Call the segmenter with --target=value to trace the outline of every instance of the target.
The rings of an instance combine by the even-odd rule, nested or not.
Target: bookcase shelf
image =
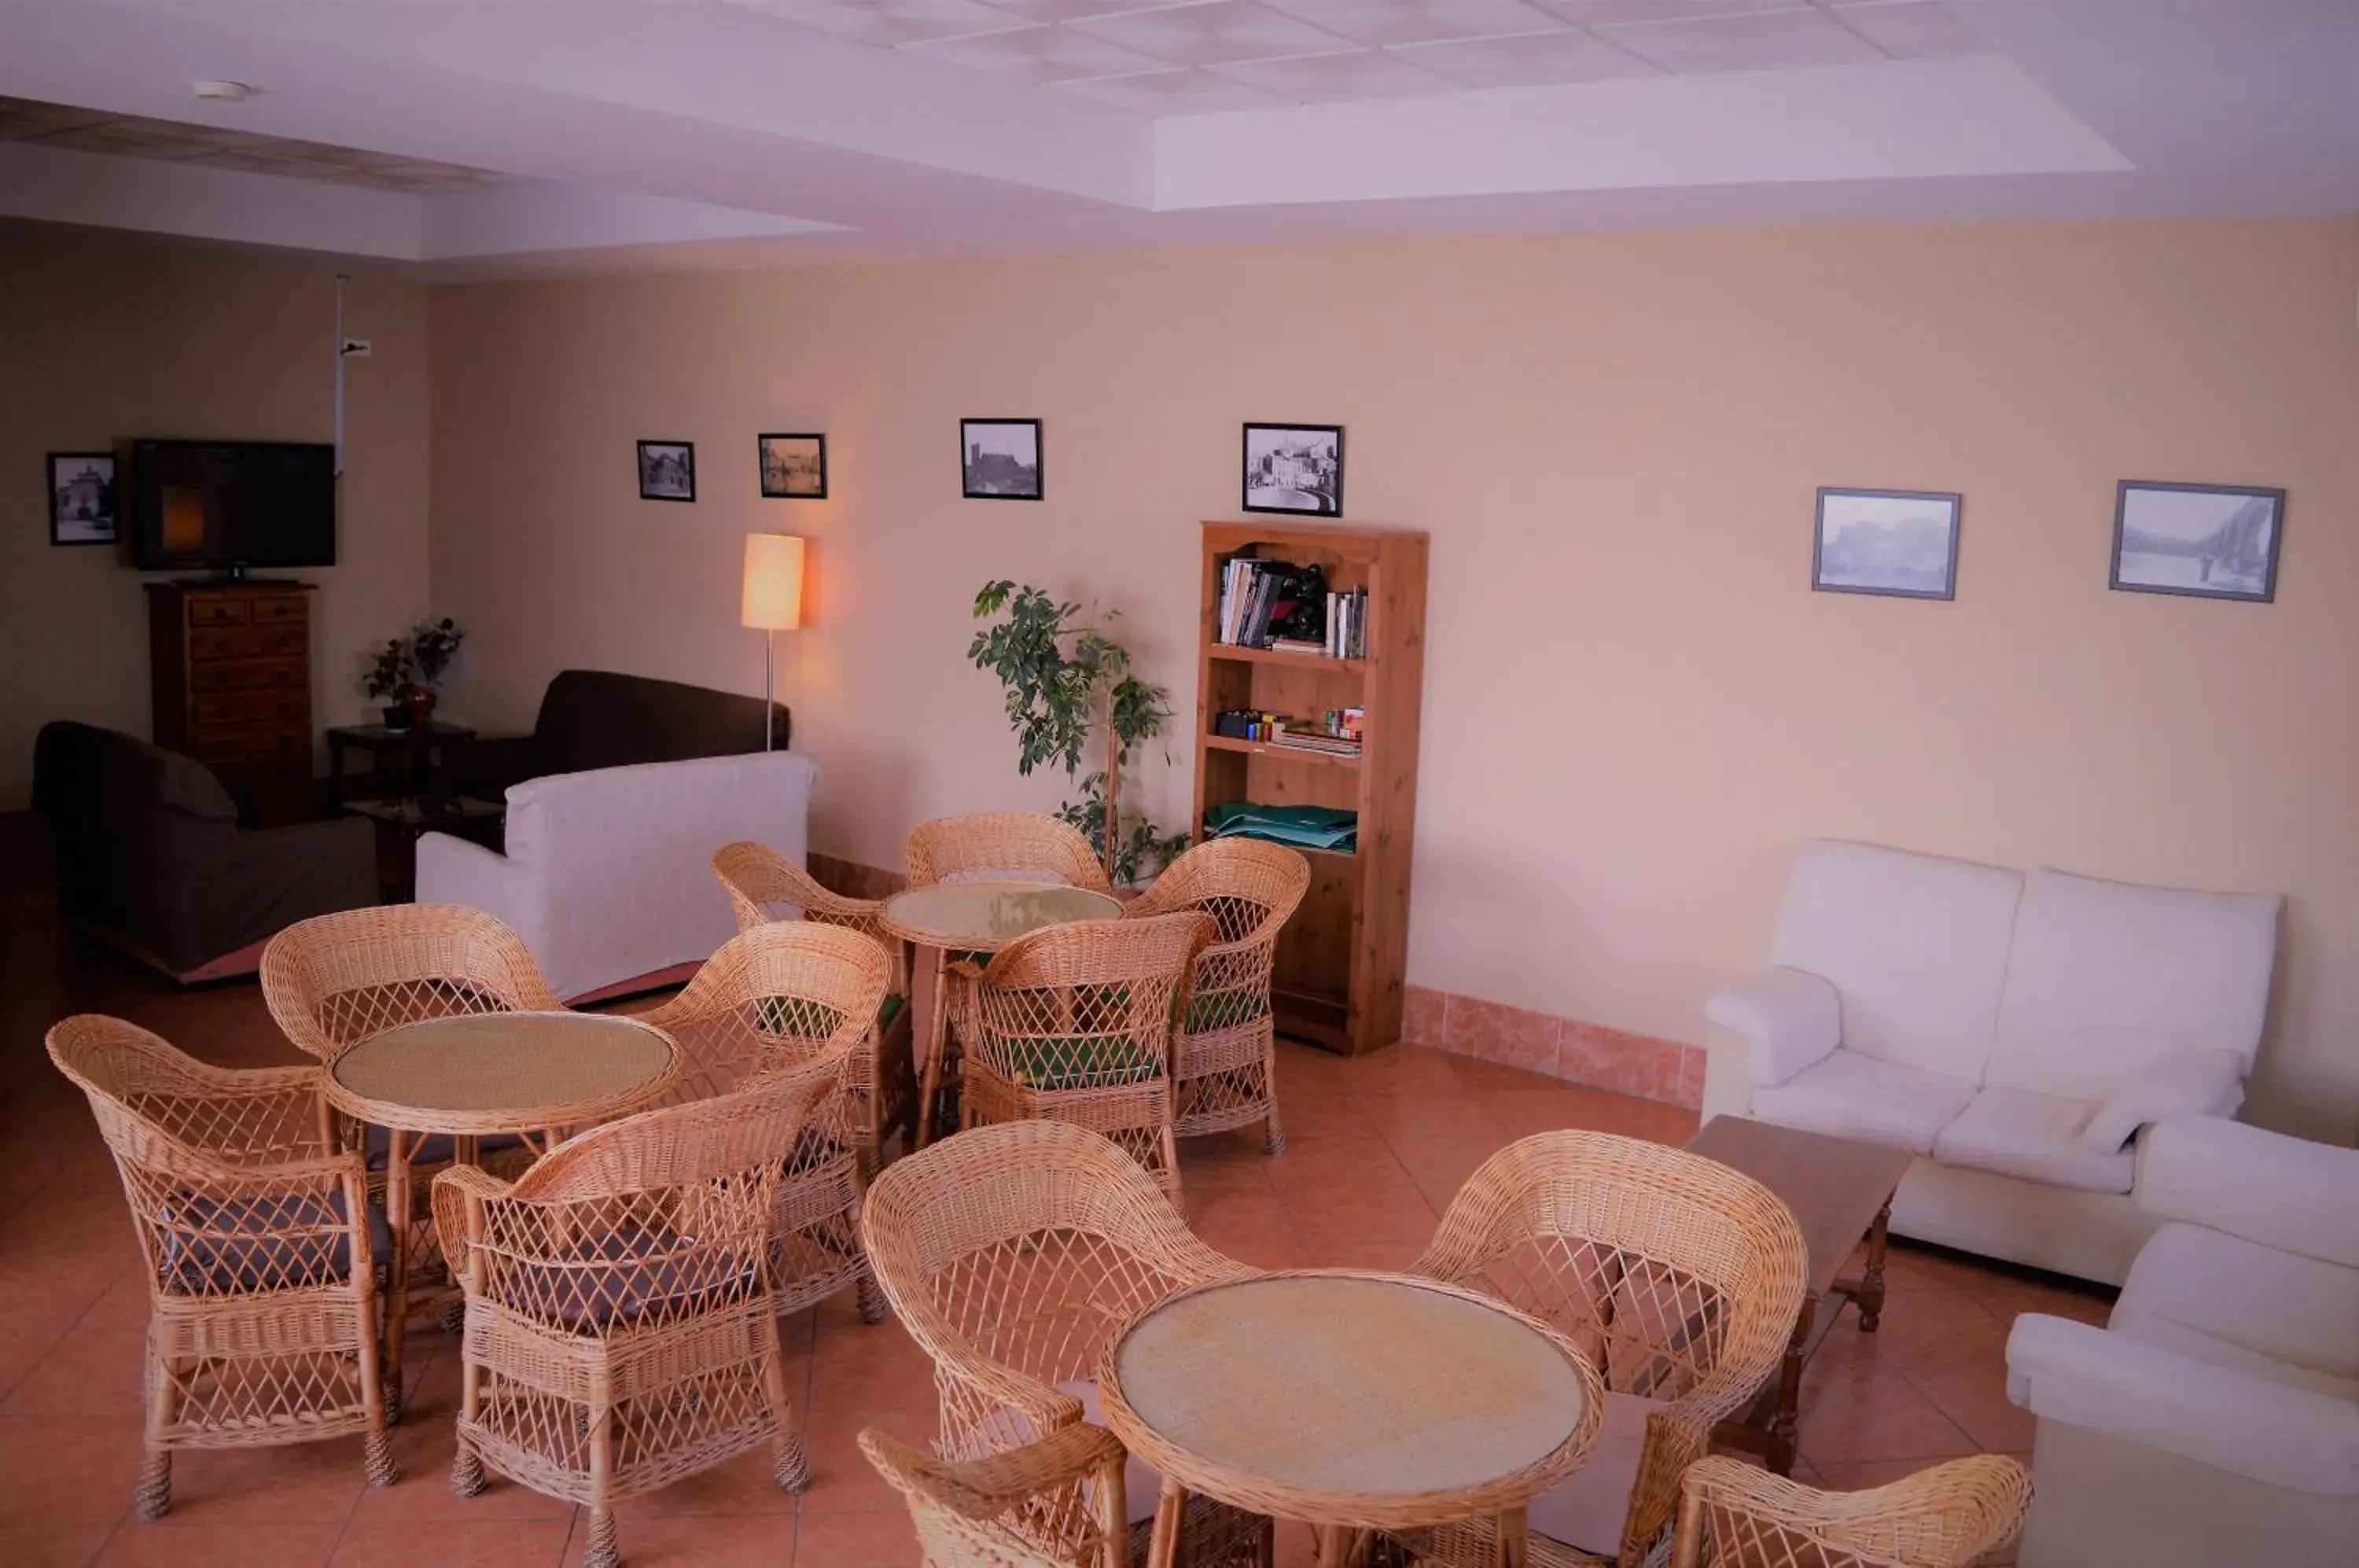
[[[1279,940],[1272,988],[1278,1031],[1352,1055],[1378,1049],[1399,1040],[1416,793],[1428,542],[1425,533],[1271,519],[1203,524],[1193,833],[1201,840],[1207,809],[1231,801],[1326,806],[1357,812],[1357,852],[1304,850],[1313,868],[1310,888]],[[1353,659],[1219,643],[1219,590],[1228,561],[1240,555],[1322,567],[1332,590],[1367,589],[1365,657]],[[1364,710],[1358,757],[1288,748],[1213,734],[1214,714],[1239,707],[1307,715],[1343,706]]]

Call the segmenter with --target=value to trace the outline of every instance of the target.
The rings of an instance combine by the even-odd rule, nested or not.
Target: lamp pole
[[[775,629],[766,627],[766,678],[763,724],[766,754],[773,749],[775,730]]]

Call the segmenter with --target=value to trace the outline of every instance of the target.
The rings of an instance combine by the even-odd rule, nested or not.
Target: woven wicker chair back
[[[974,1128],[903,1158],[876,1176],[864,1203],[862,1229],[875,1275],[904,1325],[936,1361],[946,1452],[965,1455],[997,1452],[1041,1434],[1048,1424],[1009,1405],[995,1368],[1022,1374],[1049,1400],[1057,1384],[1093,1377],[1108,1334],[1138,1310],[1185,1285],[1249,1272],[1196,1238],[1146,1170],[1105,1137],[1056,1121],[1030,1120]]]
[[[523,941],[495,917],[463,906],[429,903],[355,909],[315,917],[280,931],[266,947],[259,972],[265,998],[274,1018],[293,1044],[329,1063],[353,1043],[386,1029],[427,1018],[514,1010],[559,1010],[560,1007]]]
[[[882,901],[846,898],[824,887],[800,867],[771,847],[753,841],[739,841],[724,846],[712,857],[714,873],[730,899],[740,932],[764,924],[796,919],[844,927],[862,932],[884,945],[893,960],[890,990],[905,996],[908,989],[901,960],[901,942],[882,925]]]
[[[910,887],[923,887],[951,880],[994,877],[1049,880],[1102,892],[1112,892],[1108,876],[1088,840],[1064,822],[1043,813],[983,813],[938,819],[913,829],[905,844],[905,871]]]
[[[1714,1161],[1658,1144],[1601,1133],[1566,1131],[1538,1134],[1507,1146],[1484,1163],[1454,1198],[1418,1270],[1484,1290],[1556,1325],[1584,1347],[1614,1391],[1662,1399],[1680,1399],[1740,1343],[1752,1355],[1765,1339],[1782,1345],[1799,1304],[1806,1252],[1798,1224],[1782,1202],[1758,1182]]]
[[[708,960],[680,994],[642,1019],[670,1035],[681,1050],[685,1068],[670,1099],[684,1104],[729,1092],[753,1077],[836,1053],[865,1053],[892,973],[892,958],[876,940],[847,927],[799,920],[755,925],[732,939]],[[865,1084],[868,1058],[860,1054],[846,1075],[856,1083]]]
[[[1299,904],[1310,885],[1311,870],[1308,858],[1289,847],[1262,841],[1233,837],[1208,840],[1186,851],[1159,873],[1153,887],[1125,912],[1141,918],[1189,908],[1212,915],[1217,926],[1216,946],[1274,944],[1278,931]]]
[[[1680,1568],[1964,1568],[2011,1540],[2021,1526],[2031,1496],[2030,1478],[2021,1463],[1999,1455],[1979,1455],[1934,1466],[1884,1486],[1858,1492],[1823,1492],[1724,1457],[1705,1458],[1687,1470],[1673,1563]]]

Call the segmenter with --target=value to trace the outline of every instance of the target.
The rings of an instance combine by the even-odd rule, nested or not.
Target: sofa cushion
[[[2137,1076],[2098,1105],[2082,1130],[2080,1139],[2087,1148],[2108,1152],[2122,1149],[2137,1129],[2174,1115],[2232,1115],[2242,1101],[2243,1062],[2232,1051],[2191,1048],[2174,1051],[2157,1059]]]
[[[1755,1090],[1751,1111],[1760,1119],[1800,1129],[1864,1139],[1930,1155],[1939,1133],[1974,1099],[1976,1087],[1965,1080],[1885,1062],[1843,1047],[1780,1086]]]
[[[1527,1516],[1530,1531],[1609,1561],[1619,1554],[1631,1497],[1642,1459],[1647,1414],[1660,1406],[1658,1400],[1609,1391],[1603,1421],[1588,1460],[1570,1476],[1529,1503]]]
[[[2081,1100],[2104,1100],[2122,1089],[2161,1056],[2186,1048],[2234,1051],[2250,1069],[2267,1006],[2279,896],[2204,893],[2109,882],[2042,869],[2028,874],[2019,914],[1985,1083]]]
[[[675,761],[764,750],[764,702],[759,699],[674,681],[608,671],[567,670],[549,681],[536,723],[537,764],[544,773],[574,772],[627,765]],[[789,737],[787,710],[776,706],[770,715],[771,735],[777,748],[787,748]]]
[[[2111,1331],[2213,1363],[2351,1398],[2359,1398],[2359,1270],[2288,1253],[2201,1226],[2171,1222],[2159,1228],[2134,1263],[2108,1324]]]
[[[1986,1087],[1939,1134],[1931,1153],[1942,1163],[1987,1171],[2049,1184],[2094,1192],[2125,1193],[2131,1191],[2135,1173],[2135,1154],[2117,1149],[2101,1152],[2082,1144],[2077,1136],[2097,1108],[2089,1104],[2017,1090]]]
[[[1841,992],[1843,1047],[1856,1053],[1980,1085],[2006,976],[2009,943],[2022,877],[2011,870],[1854,844],[1822,841],[1805,849],[1789,877],[1768,962],[1822,976]]]

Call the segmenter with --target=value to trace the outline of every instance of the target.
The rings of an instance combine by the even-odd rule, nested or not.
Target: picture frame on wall
[[[690,503],[696,500],[693,442],[642,440],[636,442],[639,495],[641,499]]]
[[[768,499],[827,499],[826,439],[823,433],[763,433],[757,436],[761,495]]]
[[[1955,599],[1962,496],[1955,493],[1821,486],[1817,492],[1810,583],[1813,591],[1940,600]]]
[[[1037,419],[962,419],[961,427],[962,495],[964,498],[1038,501],[1044,497],[1042,421]]]
[[[45,466],[50,543],[54,546],[113,546],[118,539],[118,512],[117,458],[114,452],[48,452]]]
[[[2284,489],[2124,480],[2118,485],[2110,586],[2118,591],[2266,603],[2273,603],[2284,523]]]
[[[1343,430],[1341,426],[1247,423],[1243,426],[1243,509],[1248,512],[1278,513],[1338,518],[1342,516]]]

